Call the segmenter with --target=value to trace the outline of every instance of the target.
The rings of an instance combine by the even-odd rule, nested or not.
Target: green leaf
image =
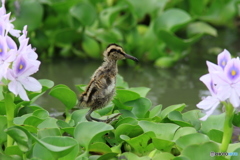
[[[145,98],[139,98],[139,99],[131,101],[125,103],[125,105],[133,107],[132,110],[132,112],[136,117],[141,118],[146,118],[147,113],[148,113],[150,108],[152,107],[152,103],[149,99]]]
[[[183,128],[179,128],[176,132],[173,139],[175,141],[181,137],[187,135],[194,133],[197,133],[196,129],[192,127],[181,127]]]
[[[137,93],[129,90],[121,89],[117,89],[116,92],[116,96],[114,97],[118,99],[123,103],[124,103],[128,101],[136,100],[136,99],[140,98],[140,95]]]
[[[169,120],[170,120],[179,125],[180,126],[184,127],[188,126],[192,126],[192,125],[184,120],[181,113],[178,111],[174,111],[170,112],[168,116]]]
[[[147,94],[150,90],[150,88],[144,87],[137,87],[135,88],[130,88],[129,90],[133,91],[137,93],[142,97],[146,97]]]
[[[97,14],[95,8],[87,1],[84,1],[80,2],[72,7],[71,6],[70,13],[71,15],[81,22],[84,26],[88,26],[92,25],[97,17]]]
[[[147,156],[142,156],[140,157],[135,154],[131,152],[125,152],[120,156],[125,157],[127,158],[125,159],[132,160],[150,160],[152,159]]]
[[[163,139],[155,138],[151,139],[153,140],[153,143],[156,148],[156,149],[167,152],[170,152],[172,148],[175,143],[171,141]]]
[[[155,25],[154,27],[157,32],[160,29],[166,30],[172,32],[176,31],[177,30],[191,21],[191,18],[189,14],[183,10],[175,8],[171,8],[173,9],[169,9],[162,14],[156,20]]]
[[[77,157],[79,151],[79,147],[75,139],[74,139],[70,137],[63,137],[55,136],[57,137],[51,136],[50,137],[46,137],[38,141],[39,142],[41,143],[36,144],[33,148],[33,157],[36,157],[40,159],[59,159],[63,160],[74,159]]]
[[[115,130],[114,135],[115,133],[115,138],[119,141],[121,140],[120,136],[122,135],[126,135],[131,138],[135,137],[143,133],[143,132],[142,128],[138,125],[134,125],[126,123],[124,124],[122,124],[118,126]]]
[[[121,137],[121,138],[127,142],[133,149],[133,152],[137,154],[138,155],[145,155],[154,149],[154,147],[153,143],[151,143],[153,137],[155,137],[155,134],[154,133],[150,131],[151,132],[147,132],[136,137],[129,139],[131,138],[124,138],[123,134]]]
[[[83,50],[87,53],[87,55],[91,57],[92,58],[99,58],[101,54],[100,53],[100,47],[98,42],[94,39],[87,36],[84,36],[84,39],[82,43]]]
[[[188,134],[178,138],[176,141],[176,145],[181,149],[183,149],[191,145],[198,144],[202,144],[206,142],[209,142],[210,141],[208,137],[208,136],[205,135],[200,133],[191,133],[193,134]]]
[[[10,127],[12,128],[8,128],[6,132],[9,136],[10,136],[15,140],[19,147],[22,152],[26,152],[29,151],[31,146],[30,146],[29,142],[29,138],[27,134],[23,131],[21,129],[14,127]]]
[[[175,133],[179,127],[179,126],[174,124],[168,123],[158,123],[146,121],[141,121],[140,120],[139,125],[143,130],[145,132],[149,132],[151,131],[155,133],[156,137],[160,139],[171,140],[173,139]]]
[[[200,119],[199,121],[201,111],[199,110],[190,110],[192,111],[188,111],[182,114],[184,120],[190,123],[194,126],[196,130],[199,130],[201,126],[201,124]]]
[[[202,22],[193,22],[195,23],[190,23],[187,28],[187,31],[188,37],[191,37],[197,34],[208,34],[216,37],[217,35],[217,30],[211,26],[206,23]]]
[[[218,115],[213,115],[209,117],[206,121],[202,121],[202,125],[201,130],[203,133],[207,133],[211,130],[214,129],[222,131],[223,130],[223,126],[225,118],[225,113]]]
[[[108,132],[109,131],[113,129],[114,128],[110,125],[102,122],[80,122],[76,127],[74,133],[74,137],[78,142],[80,145],[84,147],[88,150],[88,148],[91,143],[96,136],[102,136]]]
[[[192,160],[192,159],[197,160],[204,160],[202,159],[210,160],[214,160],[217,158],[215,157],[211,157],[210,154],[212,152],[218,152],[219,149],[217,144],[212,142],[206,142],[206,143],[191,145],[187,146],[181,153],[181,155],[185,156]]]
[[[166,108],[161,112],[160,117],[163,119],[167,117],[169,113],[173,111],[177,111],[181,112],[186,106],[185,104],[178,104],[176,105],[172,105]]]
[[[150,110],[149,117],[149,118],[153,118],[157,116],[161,113],[162,105],[158,105],[154,107]]]
[[[40,27],[42,21],[43,13],[43,6],[37,1],[33,0],[29,0],[27,1],[20,1],[19,3],[20,7],[21,8],[12,10],[15,11],[16,20],[12,23],[19,29],[24,27],[23,26],[27,25],[28,27],[28,31],[32,31]],[[29,16],[30,15],[32,16]]]
[[[45,137],[54,136],[61,136],[61,134],[59,128],[44,128],[39,130],[38,131],[38,138],[41,139]]]
[[[216,142],[221,143],[223,138],[223,132],[219,130],[213,129],[211,130],[207,133],[207,134],[210,139]]]
[[[182,39],[178,37],[173,33],[172,33],[169,31],[168,31],[161,29],[160,31],[159,29],[158,36],[159,38],[166,43],[168,47],[172,50],[176,52],[181,52],[185,50],[198,40],[202,37],[202,34],[197,34],[188,39]]]
[[[58,99],[59,100],[69,109],[73,108],[77,103],[77,97],[76,95],[71,89],[64,85],[58,85],[54,87],[53,87],[49,93],[49,95],[50,95]]]
[[[106,144],[102,142],[98,142],[91,144],[89,147],[89,151],[92,153],[102,154],[103,156],[103,154],[112,153],[111,148]]]
[[[117,5],[119,6],[115,6],[107,8],[101,11],[99,17],[101,22],[105,27],[109,27],[113,25],[113,24],[116,20],[116,18],[120,11],[127,7],[128,6],[122,5]]]
[[[128,88],[128,83],[124,81],[123,77],[121,75],[117,74],[116,81],[116,87],[126,89]]]
[[[240,112],[236,112],[234,115],[233,120],[233,122],[232,122],[234,126],[240,127]]]

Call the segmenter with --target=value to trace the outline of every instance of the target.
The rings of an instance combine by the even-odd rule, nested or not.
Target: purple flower
[[[200,79],[207,87],[211,94],[211,96],[209,96],[201,101],[201,102],[197,104],[197,107],[206,111],[206,115],[200,119],[202,120],[206,120],[214,111],[219,105],[221,102],[225,101],[230,103],[235,107],[239,107],[240,105],[240,62],[239,58],[235,58],[231,59],[231,55],[226,49],[218,55],[218,65],[212,63],[207,61],[207,63],[209,74],[204,75]]]
[[[24,101],[29,101],[29,99],[26,93],[25,89],[29,91],[40,91],[42,87],[41,84],[34,78],[29,76],[37,72],[40,64],[40,61],[36,60],[33,60],[27,57],[27,54],[21,53],[20,54],[13,63],[12,65],[12,69],[9,69],[7,74],[7,78],[11,81],[10,82],[8,85],[9,90],[16,95],[19,95],[21,99],[26,100]]]

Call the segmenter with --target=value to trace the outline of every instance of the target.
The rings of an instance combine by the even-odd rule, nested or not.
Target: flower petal
[[[222,69],[224,69],[228,62],[231,58],[231,56],[229,52],[227,51],[229,50],[224,49],[224,51],[219,54],[217,58],[218,60],[218,65],[222,67]]]
[[[35,78],[31,77],[27,77],[26,79],[22,80],[21,81],[22,84],[26,90],[31,91],[40,91],[42,88],[42,86]]]
[[[211,114],[212,116],[212,114],[218,106],[219,105],[219,101],[217,102],[215,102],[212,106],[210,110],[206,111],[206,115],[203,117],[199,119],[203,121],[207,120],[207,119]]]
[[[230,103],[236,108],[237,106],[238,108],[240,104],[240,100],[239,97],[237,93],[233,88],[231,91],[231,95],[229,99]]]

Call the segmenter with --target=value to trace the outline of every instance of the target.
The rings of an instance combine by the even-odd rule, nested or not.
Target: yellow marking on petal
[[[19,69],[22,69],[23,67],[22,63],[19,67]]]
[[[231,73],[232,76],[235,76],[236,75],[236,71],[234,70],[232,70]]]
[[[2,49],[0,47],[0,52],[2,52]]]

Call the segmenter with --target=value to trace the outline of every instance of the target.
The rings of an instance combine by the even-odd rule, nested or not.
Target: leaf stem
[[[232,122],[234,114],[234,108],[231,103],[224,102],[223,104],[225,105],[225,110],[226,108],[225,114],[226,112],[224,125],[223,132],[223,136],[222,143],[220,147],[220,151],[223,152],[227,152],[228,146],[231,141],[233,131],[233,127]]]

